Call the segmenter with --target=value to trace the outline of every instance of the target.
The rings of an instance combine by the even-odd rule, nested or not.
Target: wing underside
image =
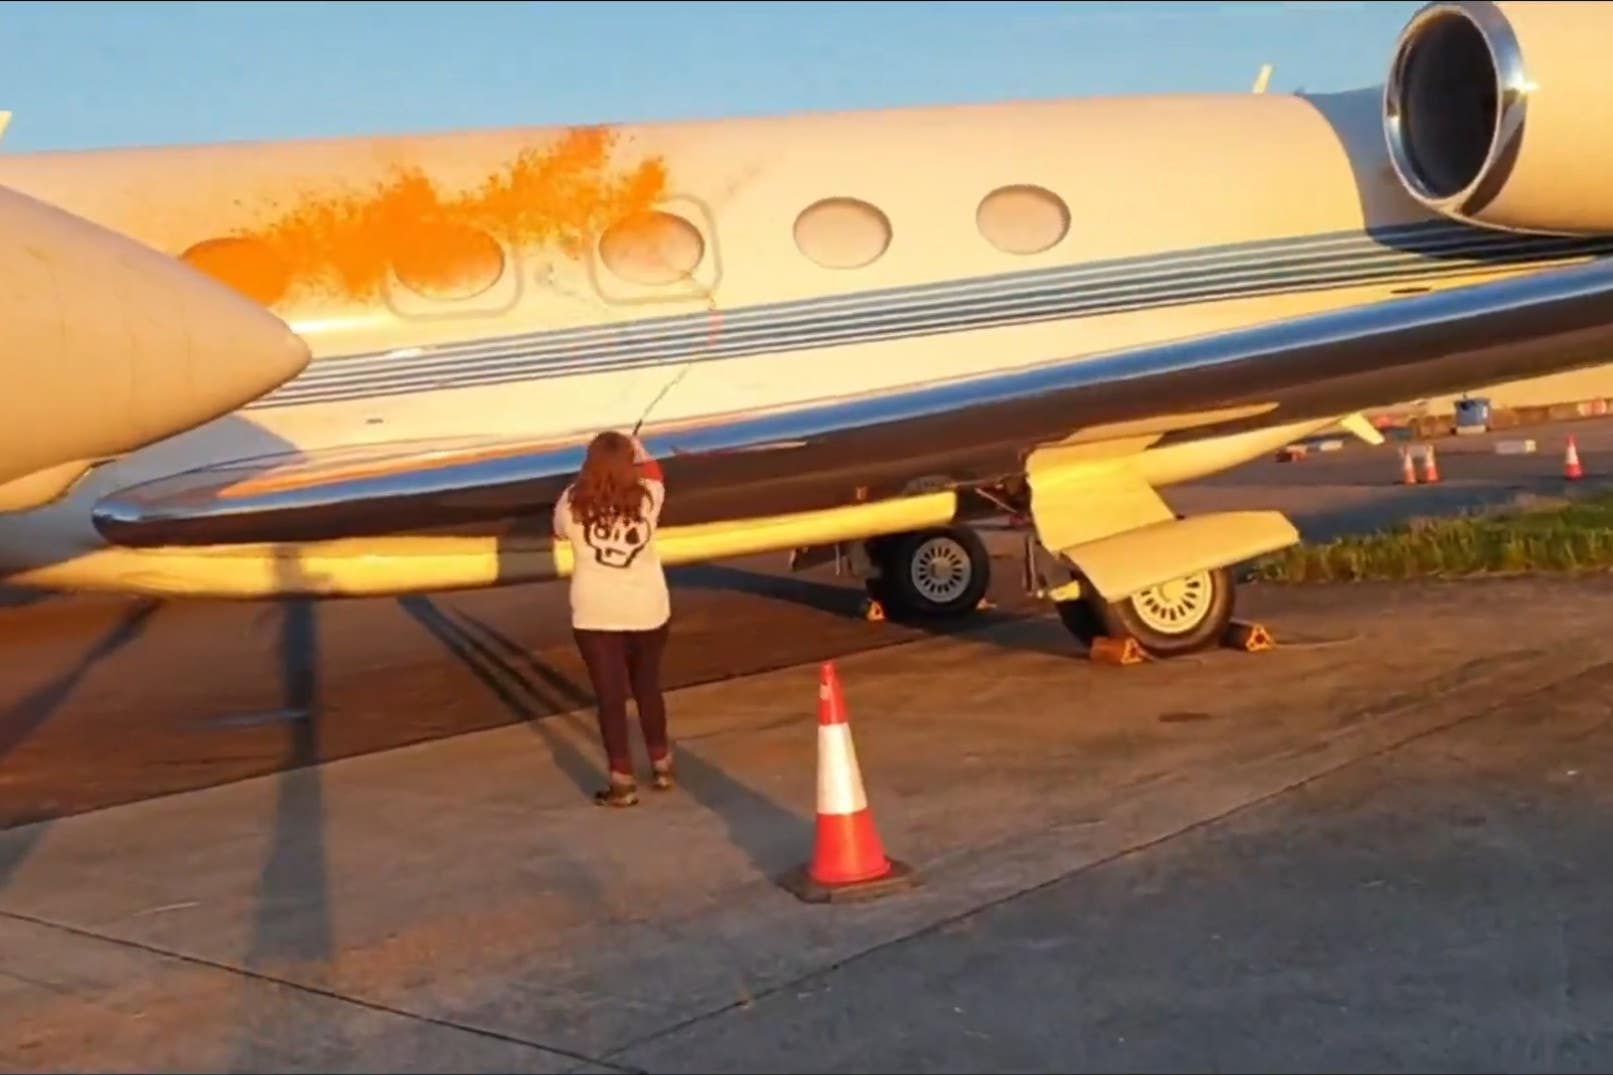
[[[1024,369],[849,399],[821,400],[769,413],[716,416],[688,426],[647,429],[644,439],[679,492],[668,519],[675,524],[834,506],[898,491],[914,478],[946,472],[967,480],[1015,472],[1028,450],[1100,426],[1122,423],[1184,439],[1347,414],[1389,401],[1604,362],[1613,351],[1613,260],[1600,259],[1564,268],[1119,352],[1068,358]],[[583,440],[464,439],[394,443],[244,460],[175,475],[110,493],[93,509],[96,528],[113,544],[144,547],[318,540],[469,528],[483,533],[546,513],[582,460]]]

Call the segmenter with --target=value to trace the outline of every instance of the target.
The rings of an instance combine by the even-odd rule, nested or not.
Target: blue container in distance
[[[1490,401],[1486,399],[1461,399],[1455,403],[1455,424],[1459,433],[1479,433],[1487,430],[1490,414]]]

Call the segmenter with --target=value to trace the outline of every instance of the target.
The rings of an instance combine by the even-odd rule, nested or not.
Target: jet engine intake
[[[1613,233],[1613,77],[1604,51],[1613,39],[1613,5],[1592,2],[1524,3],[1483,0],[1436,0],[1414,14],[1398,40],[1384,92],[1384,127],[1393,168],[1409,193],[1424,206],[1463,222],[1516,231],[1564,235]]]

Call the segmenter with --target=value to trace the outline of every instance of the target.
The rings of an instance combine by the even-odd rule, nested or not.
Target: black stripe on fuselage
[[[628,322],[321,359],[290,383],[251,405],[249,409],[325,403],[768,355],[1203,303],[1363,286],[1432,283],[1448,278],[1498,276],[1525,265],[1613,255],[1613,241],[1516,235],[1438,222],[1372,232],[1346,232],[1189,250],[726,310],[718,323],[706,312]]]

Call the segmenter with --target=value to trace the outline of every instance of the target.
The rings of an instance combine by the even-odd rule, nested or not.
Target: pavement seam
[[[435,1016],[414,1012],[328,989],[130,939],[113,936],[15,911],[0,909],[0,917],[23,923],[121,947],[274,985],[377,1012],[528,1048],[582,1064],[606,1068],[629,1075],[642,1075],[641,1069],[626,1067],[569,1050],[547,1045],[498,1031],[478,1027]]]
[[[1593,661],[1576,663],[1518,691],[1501,696],[1485,695],[1487,701],[1475,709],[1463,709],[1454,717],[1374,748],[1223,811],[1187,824],[1179,829],[1121,849],[1024,888],[989,899],[973,907],[940,918],[904,934],[884,940],[841,959],[807,971],[752,994],[745,999],[725,1004],[602,1052],[602,1058],[616,1057],[672,1036],[726,1014],[754,1006],[775,995],[829,975],[869,957],[937,933],[1002,906],[1101,867],[1142,854],[1188,834],[1213,827],[1236,816],[1265,806],[1276,800],[1360,764],[1383,757],[1418,742],[1451,730],[1557,688],[1563,683],[1600,668],[1613,667],[1613,662]]]

